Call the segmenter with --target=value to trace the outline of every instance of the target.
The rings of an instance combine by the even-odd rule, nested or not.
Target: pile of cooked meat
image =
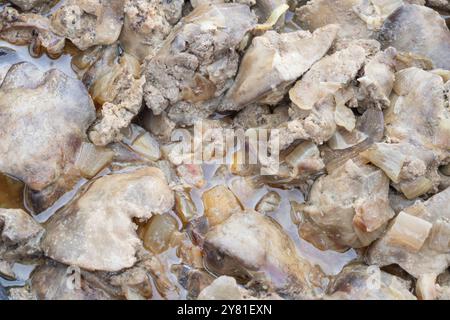
[[[0,300],[115,299],[450,299],[450,0],[164,0],[0,0]],[[204,129],[265,130],[278,133],[280,154],[279,170],[270,175],[261,174],[261,164],[241,164],[235,160],[243,150],[230,150],[231,164],[192,163],[179,155],[180,143],[171,136],[178,128],[192,133],[199,122]],[[215,148],[214,142],[205,138],[204,148]]]

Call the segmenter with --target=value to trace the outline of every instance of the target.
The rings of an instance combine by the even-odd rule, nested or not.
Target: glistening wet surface
[[[350,250],[344,254],[330,251],[323,252],[317,249],[299,237],[297,227],[292,220],[291,211],[291,202],[303,203],[304,198],[301,192],[297,189],[284,190],[270,187],[265,185],[254,188],[250,185],[247,177],[233,176],[226,167],[225,173],[218,174],[219,165],[203,165],[205,184],[200,188],[191,188],[190,194],[196,206],[198,216],[203,215],[204,211],[202,200],[203,193],[217,185],[226,185],[232,190],[244,208],[254,209],[263,196],[269,192],[277,192],[281,198],[281,202],[277,210],[268,215],[278,222],[293,240],[299,253],[312,263],[321,267],[326,274],[335,276],[349,262],[357,257],[356,251]],[[51,59],[44,55],[37,59],[30,57],[27,47],[14,46],[0,40],[0,45],[5,53],[0,59],[0,66],[25,61],[31,62],[43,70],[58,69],[75,79],[76,75],[71,66],[71,57],[68,53],[55,60]],[[30,208],[26,204],[26,192],[22,183],[12,178],[2,175],[0,179],[0,206],[4,208]],[[63,209],[90,182],[86,179],[81,179],[75,186],[47,210],[33,213],[35,220],[43,224],[59,210]],[[4,279],[0,279],[1,284],[7,287],[15,287],[25,285],[35,265],[34,263],[29,265],[15,264],[14,269],[19,278],[14,281],[8,281]],[[159,255],[168,271],[172,266],[180,263],[180,259],[175,248],[171,248]],[[159,299],[181,297],[186,297],[186,292],[181,286],[177,286],[177,293],[166,293],[165,297],[159,293],[155,284],[153,299]],[[129,163],[115,163],[101,172],[97,177],[107,174],[116,169],[126,170]],[[176,276],[170,272],[169,278],[176,283]],[[180,231],[185,231],[180,219],[178,219]]]

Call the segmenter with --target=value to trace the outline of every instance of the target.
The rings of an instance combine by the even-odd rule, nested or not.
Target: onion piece
[[[255,209],[259,212],[265,214],[271,213],[276,211],[280,207],[281,201],[281,197],[277,192],[273,191],[271,191],[266,194],[257,204]]]
[[[280,18],[289,8],[288,4],[283,4],[275,8],[267,20],[264,24],[259,24],[255,26],[254,31],[266,31],[272,29],[275,24],[277,23]]]
[[[188,223],[195,218],[196,218],[197,214],[197,209],[188,192],[180,191],[182,192],[175,192],[175,210],[178,216],[182,221],[184,223]]]
[[[318,168],[313,168],[317,170],[317,171],[323,169],[324,165],[320,157],[320,152],[316,144],[310,141],[308,141],[300,144],[290,153],[285,157],[285,162],[289,165],[294,168],[308,168],[311,164],[312,160],[316,160],[320,163],[317,163]]]
[[[438,288],[436,284],[437,276],[434,274],[422,274],[418,279],[416,283],[416,293],[419,299],[422,300],[433,300],[437,299],[438,295],[439,295]]]
[[[242,211],[242,207],[237,198],[230,189],[223,185],[219,185],[205,192],[202,197],[205,212],[205,216],[206,216],[211,227],[221,223],[230,217],[233,213]]]
[[[158,161],[161,157],[161,153],[158,141],[154,138],[147,132],[146,132],[140,136],[132,143],[130,147],[136,152],[148,159],[152,161]]]
[[[349,132],[353,131],[353,130],[356,126],[356,118],[352,110],[343,104],[339,104],[336,106],[335,113],[335,121],[337,125],[344,128]]]
[[[427,178],[425,177],[420,177],[413,181],[414,182],[403,183],[400,188],[403,193],[406,197],[407,199],[412,200],[418,197],[427,193],[433,186],[433,182]]]
[[[143,239],[144,247],[153,252],[157,254],[161,253],[169,249],[171,241],[172,236],[174,232],[178,230],[178,223],[171,215],[167,214],[153,216],[144,228],[143,233]]]
[[[431,233],[430,240],[430,247],[434,250],[445,253],[449,252],[450,248],[450,221],[444,218],[440,218],[439,220],[434,223]]]
[[[90,143],[83,142],[75,162],[75,167],[79,169],[82,175],[87,178],[92,178],[95,176],[112,161],[114,156],[114,152],[106,148],[96,146]]]
[[[386,144],[380,143],[359,154],[376,166],[383,170],[390,179],[396,183],[400,182],[399,181],[400,175],[405,159],[405,155],[394,148]]]
[[[409,250],[413,252],[418,252],[422,247],[429,235],[431,231],[433,225],[427,221],[404,212],[401,212],[396,218],[394,223],[391,228],[388,232],[388,242],[394,245],[404,247]]]

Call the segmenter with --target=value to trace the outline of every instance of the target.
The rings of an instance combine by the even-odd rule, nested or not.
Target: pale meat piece
[[[304,29],[311,31],[329,24],[338,24],[341,28],[338,35],[339,41],[347,39],[367,39],[376,37],[385,20],[397,9],[405,4],[413,3],[418,4],[423,4],[423,0],[311,0],[306,5],[298,7],[295,12],[295,21]]]
[[[0,142],[0,171],[23,181],[32,191],[42,192],[53,199],[42,200],[44,203],[36,203],[36,207],[47,207],[57,198],[70,189],[79,178],[79,174],[74,165],[81,144],[87,139],[86,134],[87,129],[95,119],[95,111],[93,103],[81,81],[70,78],[63,73],[55,69],[44,72],[28,62],[12,65],[0,87],[0,134],[2,138]]]
[[[306,31],[300,31],[283,34],[279,34],[274,31],[268,31],[262,36],[254,38],[252,44],[246,53],[240,65],[239,72],[233,85],[227,93],[220,109],[221,111],[230,110],[239,110],[251,103],[258,102],[272,104],[277,104],[283,97],[292,83],[303,75],[311,66],[325,55],[332,45],[338,30],[338,26],[330,25],[316,31],[312,34]]]
[[[311,298],[320,296],[322,292],[321,281],[323,275],[319,268],[313,266],[297,253],[295,245],[289,237],[274,220],[254,211],[249,211],[242,213],[236,213],[222,223],[211,229],[206,235],[204,246],[206,253],[205,262],[209,269],[219,274],[239,277],[248,282],[250,274],[261,274],[262,279],[279,294],[284,297],[299,298]]]
[[[221,276],[213,281],[210,285],[204,288],[200,293],[197,300],[281,300],[281,297],[274,293],[267,293],[263,291],[257,292],[250,291],[243,287],[237,284],[236,280],[234,278],[226,276]]]
[[[450,69],[450,31],[447,26],[444,19],[440,16],[438,12],[424,6],[412,5],[404,5],[398,9],[385,21],[378,38],[384,47],[394,46],[398,51],[410,52],[424,56],[431,59],[437,68]]]
[[[77,67],[84,83],[88,89],[95,103],[101,106],[101,110],[97,120],[92,126],[89,131],[89,138],[95,145],[104,146],[112,142],[120,141],[123,137],[121,131],[129,126],[134,117],[139,113],[143,104],[143,87],[146,79],[141,75],[141,69],[139,61],[136,58],[129,54],[121,52],[118,45],[115,44],[110,46],[92,49],[73,58],[72,64]],[[86,61],[91,61],[96,61],[86,66]]]
[[[355,39],[368,38],[372,36],[372,32],[368,30],[367,25],[356,13],[353,9],[353,7],[361,3],[362,0],[311,0],[307,4],[296,9],[295,16],[295,21],[298,22],[301,27],[307,30],[312,31],[329,24],[336,24],[340,25],[339,37],[343,39],[348,38]]]
[[[352,82],[366,61],[367,53],[361,46],[351,45],[346,48],[322,59],[313,66],[295,85],[290,91],[289,95],[292,102],[292,120],[280,127],[281,148],[283,149],[298,139],[311,140],[320,145],[332,138],[339,126],[351,132],[356,124],[356,119],[348,105],[354,106],[356,102],[355,91]]]
[[[409,220],[395,221],[382,238],[371,246],[367,254],[367,258],[370,264],[385,266],[393,264],[397,264],[411,275],[417,278],[427,274],[431,274],[438,275],[446,270],[450,263],[449,245],[450,243],[450,209],[448,205],[450,200],[450,188],[434,196],[425,202],[418,201],[412,206],[407,208],[402,212],[404,216],[409,217]],[[431,230],[428,229],[431,224]]]
[[[169,1],[165,0],[126,0],[124,8],[125,17],[124,20],[124,26],[120,37],[120,41],[126,52],[133,55],[141,61],[147,57],[155,54],[171,31],[174,25],[180,20],[184,1],[182,0]]]
[[[367,165],[359,165],[351,160],[344,164],[329,175],[320,177],[314,184],[310,192],[308,200],[302,210],[305,221],[299,225],[299,235],[322,250],[337,249],[343,250],[350,247],[357,248],[366,247],[379,237],[386,227],[388,222],[395,214],[389,204],[388,194],[389,190],[389,180],[380,169]]]
[[[391,105],[385,113],[385,123],[386,133],[385,142],[375,144],[373,147],[361,154],[365,158],[384,170],[392,181],[395,188],[404,193],[407,198],[412,199],[427,193],[436,193],[441,183],[441,176],[438,170],[440,166],[448,163],[450,159],[450,113],[446,107],[445,88],[442,77],[433,73],[416,68],[408,68],[396,73],[393,93],[391,97]]]
[[[30,45],[30,53],[36,56],[40,56],[45,51],[50,57],[57,58],[62,54],[65,44],[65,39],[51,31],[50,20],[46,17],[32,13],[19,13],[16,9],[9,7],[2,7],[0,13],[0,39],[4,40],[16,45]]]
[[[345,267],[337,277],[331,282],[326,299],[339,300],[414,300],[418,299],[410,292],[411,283],[381,270],[377,266],[354,265],[350,265]]]
[[[237,49],[245,35],[257,23],[254,15],[246,5],[236,4],[214,4],[212,5],[203,5],[196,8],[180,22],[167,38],[164,45],[153,58],[146,61],[144,72],[147,81],[144,90],[145,102],[155,115],[160,115],[165,109],[171,120],[184,124],[191,124],[197,120],[205,118],[211,114],[217,109],[220,98],[231,85],[238,68],[239,60]]]
[[[359,85],[358,100],[360,100],[360,104],[366,107],[376,107],[382,109],[384,109],[390,106],[390,102],[389,98],[393,88],[395,79],[395,71],[397,52],[394,48],[389,48],[384,51],[378,53],[364,66],[364,76],[358,79]]]
[[[42,253],[40,246],[40,241],[44,233],[44,229],[28,215],[25,211],[18,209],[0,209],[0,275],[8,278],[15,279],[16,277],[12,267],[14,263],[27,259],[40,257]]]
[[[136,227],[132,218],[147,220],[154,214],[161,214],[171,209],[174,204],[174,197],[165,180],[164,175],[158,168],[143,168],[129,173],[115,174],[103,177],[94,181],[82,195],[69,205],[52,217],[46,227],[47,233],[42,242],[42,247],[46,255],[57,261],[89,270],[116,271],[133,266],[136,261],[136,252],[141,243],[136,233]]]
[[[123,26],[124,0],[112,0],[108,1],[96,0],[67,0],[51,17],[51,23],[52,31],[61,36],[68,39],[81,50],[85,50],[95,45],[108,45],[113,43],[118,39]]]

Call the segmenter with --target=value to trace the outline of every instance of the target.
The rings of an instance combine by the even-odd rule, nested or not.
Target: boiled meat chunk
[[[297,297],[307,297],[311,298],[320,294],[320,280],[322,276],[321,271],[299,256],[292,241],[279,225],[268,217],[253,211],[241,213],[236,213],[219,225],[215,226],[207,233],[204,246],[206,251],[206,264],[214,272],[227,275],[237,275],[245,280],[249,273],[260,273],[268,280],[268,285],[274,287],[281,296]]]
[[[139,61],[131,55],[126,53],[120,53],[120,48],[117,44],[109,46],[95,49],[87,52],[75,57],[72,62],[76,67],[81,69],[79,72],[95,103],[101,106],[101,115],[99,115],[97,120],[89,130],[89,138],[95,145],[104,146],[112,142],[119,141],[123,138],[121,131],[129,126],[134,117],[139,113],[143,104],[143,87],[145,82],[145,78],[141,76],[141,70]],[[95,62],[86,67],[84,61],[94,60]]]
[[[394,212],[390,206],[388,197],[389,187],[389,180],[381,170],[368,165],[359,165],[351,160],[344,164],[329,175],[320,177],[315,183],[312,188],[307,202],[303,209],[305,223],[300,225],[299,232],[301,236],[323,250],[338,248],[344,249],[350,247],[357,248],[367,246],[381,235],[389,220],[394,216]],[[323,233],[328,242],[318,240],[316,233]]]
[[[162,172],[155,168],[143,168],[129,173],[115,174],[103,177],[93,182],[81,196],[51,219],[46,226],[47,233],[42,242],[42,247],[46,255],[57,261],[70,265],[78,266],[90,270],[115,271],[131,267],[136,261],[136,250],[142,244],[136,234],[136,226],[133,222],[133,218],[145,220],[150,218],[154,214],[161,214],[171,209],[174,204],[174,200],[172,192],[169,188]]]
[[[275,104],[281,100],[286,93],[290,85],[308,70],[311,66],[325,55],[331,46],[338,30],[337,26],[331,25],[317,30],[314,34],[303,31],[281,34],[271,31],[266,32],[263,36],[256,37],[247,51],[240,65],[239,72],[233,85],[226,95],[225,102],[220,110],[239,110],[251,103],[259,101]]]
[[[395,68],[397,61],[397,51],[393,48],[389,48],[384,51],[378,53],[364,66],[364,76],[358,79],[360,85],[359,90],[359,95],[358,99],[362,100],[362,104],[366,107],[371,106],[383,109],[389,107],[390,103],[389,99],[394,85],[395,77]]]
[[[348,131],[352,131],[356,124],[356,119],[348,105],[353,106],[357,103],[352,82],[356,77],[366,60],[367,53],[365,49],[357,45],[350,45],[349,47],[324,58],[315,64],[295,85],[290,91],[289,95],[292,102],[292,120],[281,127],[281,142],[282,148],[288,146],[294,141],[298,139],[311,140],[318,144],[322,144],[332,138],[338,127],[344,128]]]
[[[331,282],[329,289],[329,294],[328,299],[349,300],[416,300],[416,298],[410,291],[411,284],[407,281],[383,271],[375,266],[366,266],[357,264],[346,266],[341,273]]]
[[[216,111],[219,99],[231,85],[238,68],[239,60],[237,48],[247,32],[256,24],[256,18],[246,5],[236,4],[214,4],[197,6],[188,16],[184,17],[178,26],[171,32],[161,50],[152,58],[147,61],[144,72],[147,82],[144,88],[145,100],[148,107],[157,115],[167,109],[168,115],[172,120],[185,124],[191,124],[196,120],[205,118]]]
[[[390,46],[395,47],[398,51],[410,52],[424,56],[431,59],[437,68],[450,69],[450,31],[446,25],[445,20],[435,11],[424,6],[412,5],[405,5],[396,10],[384,23],[379,36],[380,42],[386,47]]]
[[[4,209],[0,209],[0,275],[3,276],[14,279],[15,275],[12,266],[15,262],[25,259],[39,257],[42,253],[40,246],[40,241],[45,230],[25,212],[22,210]]]
[[[439,75],[416,68],[408,68],[396,73],[393,93],[391,97],[391,104],[385,115],[386,137],[385,142],[379,143],[367,151],[363,152],[362,156],[369,160],[375,165],[384,170],[398,190],[404,193],[407,198],[412,199],[423,194],[437,192],[441,179],[438,169],[450,160],[450,113],[446,107],[445,90],[443,80]]]
[[[113,300],[116,298],[109,288],[97,278],[88,280],[79,268],[68,266],[54,262],[49,261],[36,269],[33,273],[31,279],[31,293],[34,299],[41,300]]]
[[[108,45],[114,43],[119,37],[123,24],[123,20],[124,0],[111,0],[107,1],[97,0],[67,0],[51,17],[51,24],[53,32],[72,41],[80,50],[85,50],[95,45]]]
[[[371,246],[368,252],[368,263],[384,266],[392,264],[397,264],[410,274],[417,278],[427,274],[433,274],[436,276],[445,271],[448,267],[450,263],[450,225],[449,221],[450,217],[450,210],[449,206],[450,198],[450,188],[449,188],[424,202],[418,201],[410,207],[404,209],[394,221],[390,228],[382,238]]]
[[[92,101],[83,85],[80,81],[70,78],[63,73],[55,69],[44,72],[29,63],[19,63],[10,68],[0,88],[0,152],[2,156],[0,160],[0,171],[20,179],[33,191],[39,192],[52,189],[55,196],[63,193],[68,190],[78,178],[78,174],[74,167],[74,163],[80,147],[86,137],[86,131],[95,118],[95,110]]]
[[[120,40],[126,52],[133,55],[141,61],[148,56],[153,56],[161,46],[163,42],[170,32],[175,24],[180,20],[184,1],[182,0],[169,1],[165,0],[126,0],[124,10],[125,14],[124,23],[124,27],[120,36]]]
[[[353,8],[361,3],[361,0],[311,0],[304,6],[297,8],[296,13],[296,20],[302,28],[312,31],[329,24],[336,24],[340,25],[339,36],[341,38],[349,38],[353,39],[368,38],[372,35],[372,31],[368,30],[366,23],[357,14],[353,9]]]
[[[16,9],[9,7],[3,7],[0,11],[0,39],[4,40],[17,45],[30,45],[30,53],[36,56],[40,56],[45,51],[50,57],[57,58],[62,54],[65,44],[65,39],[52,32],[50,24],[50,20],[46,17],[32,13],[19,13]]]

